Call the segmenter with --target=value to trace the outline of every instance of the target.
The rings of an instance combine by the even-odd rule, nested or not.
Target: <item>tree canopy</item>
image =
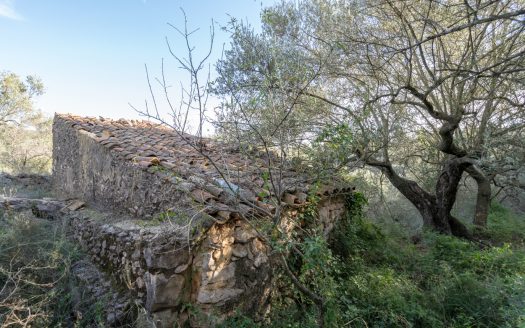
[[[34,76],[27,76],[24,82],[17,74],[6,72],[0,72],[0,126],[10,123],[19,125],[25,123],[35,117],[35,111],[33,105],[33,100],[35,96],[38,96],[43,94],[44,89],[42,81],[38,78]]]
[[[0,75],[0,168],[6,170],[17,173],[24,172],[45,172],[49,170],[51,161],[51,120],[35,107],[33,101],[35,97],[43,94],[44,88],[42,81],[34,76],[27,76],[24,82],[17,74],[3,71]]]
[[[290,141],[298,146],[310,148],[319,143],[330,144],[337,139],[337,146],[327,148],[337,151],[336,161],[328,162],[336,165],[361,164],[381,170],[389,180],[420,212],[426,225],[446,233],[469,236],[465,226],[451,214],[460,181],[466,175],[478,184],[477,205],[474,224],[485,225],[493,186],[519,181],[525,154],[521,141],[525,136],[524,86],[525,52],[523,1],[392,1],[312,0],[282,3],[263,11],[264,30],[259,35],[242,23],[232,22],[232,46],[218,66],[217,93],[233,97],[224,108],[224,122],[238,126],[262,128],[287,124],[294,127],[294,136],[301,136]],[[279,100],[279,115],[268,117],[268,97]],[[269,129],[269,138],[275,137],[277,129]],[[302,124],[293,124],[294,120],[300,120]]]

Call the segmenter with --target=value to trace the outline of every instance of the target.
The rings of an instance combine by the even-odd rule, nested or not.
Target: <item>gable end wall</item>
[[[143,170],[123,157],[119,157],[94,139],[91,134],[83,130],[78,130],[67,121],[55,117],[53,128],[53,183],[58,196],[65,198],[79,198],[92,204],[103,206],[110,209],[128,213],[138,217],[145,217],[160,213],[172,207],[183,198],[188,196],[178,190],[176,185],[160,175]]]

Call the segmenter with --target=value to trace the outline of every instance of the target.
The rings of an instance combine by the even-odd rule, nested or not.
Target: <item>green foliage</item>
[[[342,124],[331,127],[324,128],[314,140],[310,149],[308,149],[308,155],[314,159],[318,165],[329,168],[330,167],[335,167],[347,161],[350,154],[349,149],[353,149],[353,132],[350,126],[343,122]]]
[[[298,162],[302,168],[306,159],[303,155],[302,149],[306,147],[313,134],[327,117],[328,106],[318,99],[300,97],[298,90],[305,90],[306,86],[310,85],[317,74],[318,66],[307,64],[306,54],[302,47],[290,46],[281,38],[272,36],[270,23],[278,17],[267,11],[262,18],[266,23],[261,34],[257,34],[250,25],[233,19],[225,28],[231,35],[231,42],[222,59],[218,61],[216,67],[218,75],[211,88],[212,92],[223,98],[220,106],[216,109],[218,118],[215,122],[216,130],[220,138],[230,143],[239,145],[240,150],[257,150],[270,151]]]
[[[269,195],[270,197],[269,190],[271,190],[270,180],[270,176],[269,172],[265,171],[263,171],[261,176],[263,180],[263,185],[262,187],[263,191],[259,192],[259,194],[257,196],[262,199],[266,199]]]
[[[76,247],[66,240],[61,231],[62,227],[51,222],[36,219],[29,214],[10,215],[9,213],[0,213],[0,291],[0,326],[13,324],[15,326],[58,327],[70,320],[72,311],[68,284],[71,263],[77,260],[80,255]]]
[[[25,212],[14,214],[0,211],[0,327],[105,327],[106,323],[107,296],[94,299],[92,295],[84,294],[85,290],[71,273],[72,264],[83,260],[85,255],[66,238],[62,222],[40,220]],[[133,308],[128,313],[134,317]]]
[[[50,171],[51,165],[51,120],[43,115],[40,111],[34,108],[33,97],[43,94],[43,83],[38,79],[29,75],[24,81],[14,73],[0,72],[0,170],[8,171],[12,173],[46,173]]]
[[[525,220],[517,215],[513,213],[502,205],[494,201],[490,209],[487,228],[484,232],[488,238],[494,242],[503,243],[507,241],[511,241],[515,244],[525,246]]]
[[[51,169],[52,137],[50,118],[40,117],[38,121],[31,121],[32,127],[7,125],[3,127],[0,126],[0,170],[7,171],[13,174],[28,173],[45,174],[50,173]]]
[[[486,235],[497,237],[498,246],[481,247],[478,243],[425,231],[421,243],[415,244],[404,238],[384,234],[380,228],[367,221],[363,216],[363,209],[366,199],[358,192],[347,200],[349,214],[335,231],[328,244],[321,238],[306,238],[299,248],[305,255],[300,267],[301,281],[327,299],[326,327],[521,327],[525,325],[525,252],[522,241],[509,231],[505,223],[523,224],[523,220],[496,204],[491,211],[491,221]],[[296,292],[282,299],[274,300],[273,311],[269,320],[264,326],[275,327],[317,327],[318,310],[312,303]]]
[[[178,215],[178,213],[172,210],[168,210],[158,214],[152,221],[157,221],[154,223],[158,223],[159,224],[166,221],[177,217]]]
[[[24,82],[17,74],[6,72],[0,72],[0,127],[6,124],[11,123],[23,125],[35,118],[39,114],[33,108],[33,97],[43,94],[44,89],[41,80],[33,76],[28,76]]]
[[[258,327],[259,325],[255,323],[252,319],[240,313],[237,313],[233,316],[228,318],[223,322],[218,325],[217,328],[227,328],[231,327],[240,328],[249,328]]]

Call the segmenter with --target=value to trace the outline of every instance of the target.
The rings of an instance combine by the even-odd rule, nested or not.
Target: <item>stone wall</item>
[[[89,132],[75,129],[70,122],[55,118],[53,129],[53,179],[54,187],[59,196],[67,198],[80,198],[93,204],[122,212],[131,213],[138,217],[149,216],[165,211],[177,203],[189,198],[188,194],[183,185],[171,182],[169,178],[176,179],[176,177],[163,176],[155,173],[155,168],[151,168],[150,171],[139,168],[129,160],[111,151],[110,147],[106,147],[97,142]]]
[[[326,197],[321,200],[318,205],[318,212],[319,218],[322,223],[325,237],[327,237],[333,230],[336,226],[338,221],[345,215],[346,209],[345,196],[341,195],[331,197]]]
[[[230,177],[228,185],[209,161],[173,133],[150,124],[126,124],[115,121],[75,118],[71,116],[55,115],[53,129],[53,182],[58,195],[67,198],[79,198],[103,208],[129,213],[139,218],[150,217],[170,209],[199,211],[203,210],[220,221],[238,215],[244,216],[256,208],[265,209],[269,212],[275,211],[275,207],[265,202],[258,195],[268,193],[264,188],[264,181],[261,177],[261,172],[265,172],[265,167],[258,167],[264,163],[263,159],[243,158],[237,153],[228,152],[211,141],[206,151],[221,168],[223,172],[238,172]],[[283,170],[282,185],[291,187],[282,196],[281,201],[293,208],[305,205],[309,188],[306,177],[302,177],[291,171]],[[335,186],[325,186],[319,192],[323,197],[348,192],[350,188],[339,189]]]
[[[159,327],[171,327],[174,322],[181,323],[190,317],[182,310],[184,305],[193,304],[197,310],[203,314],[201,321],[191,317],[192,326],[208,326],[210,320],[218,320],[238,310],[255,315],[262,309],[269,294],[270,268],[268,249],[244,221],[238,220],[219,225],[214,224],[197,244],[191,249],[167,226],[144,227],[137,221],[126,221],[110,224],[91,218],[88,213],[81,212],[70,219],[70,229],[73,236],[90,256],[92,261],[112,276],[116,286],[131,291],[152,315]]]
[[[109,223],[97,219],[94,211],[80,211],[73,216],[69,222],[71,232],[73,236],[90,256],[92,261],[112,276],[116,286],[131,291],[152,315],[160,327],[169,327],[175,322],[181,323],[189,318],[188,313],[182,312],[183,305],[192,304],[203,314],[204,322],[192,322],[192,326],[209,326],[209,320],[220,319],[238,310],[256,316],[264,311],[270,293],[272,274],[272,267],[269,249],[244,219],[231,220],[223,224],[214,224],[208,227],[198,240],[194,240],[190,245],[177,228],[168,224],[151,225],[148,221],[131,220]],[[336,222],[344,212],[343,197],[337,197],[320,201],[319,216],[323,223],[325,235],[332,230]],[[301,223],[298,219],[299,210],[289,210],[288,215],[290,228]]]

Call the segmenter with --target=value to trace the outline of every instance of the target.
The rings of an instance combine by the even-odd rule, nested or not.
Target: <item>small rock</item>
[[[246,243],[250,241],[252,239],[256,237],[256,235],[254,232],[238,227],[235,230],[234,236],[235,240],[236,241],[240,243]]]
[[[174,273],[178,274],[184,272],[189,267],[189,263],[187,263],[185,264],[179,265],[179,266],[175,268]]]
[[[239,258],[242,258],[247,256],[248,255],[248,251],[246,246],[238,244],[236,244],[233,246],[232,253],[233,255]]]
[[[258,253],[253,263],[256,268],[259,268],[260,266],[268,261],[268,257],[263,253]]]
[[[111,312],[107,314],[106,321],[109,326],[111,326],[115,325],[116,321],[117,321],[117,317],[116,313],[112,312]]]
[[[140,277],[139,276],[136,280],[136,287],[139,289],[143,289],[145,285],[144,280]]]
[[[184,276],[175,274],[167,278],[163,273],[155,274],[148,273],[146,276],[146,285],[147,295],[146,308],[150,311],[154,311],[168,306],[173,307],[177,306],[182,300],[182,294],[184,287],[185,280]]]
[[[132,253],[131,258],[133,260],[137,260],[139,259],[141,254],[140,249],[134,249],[136,250]]]

